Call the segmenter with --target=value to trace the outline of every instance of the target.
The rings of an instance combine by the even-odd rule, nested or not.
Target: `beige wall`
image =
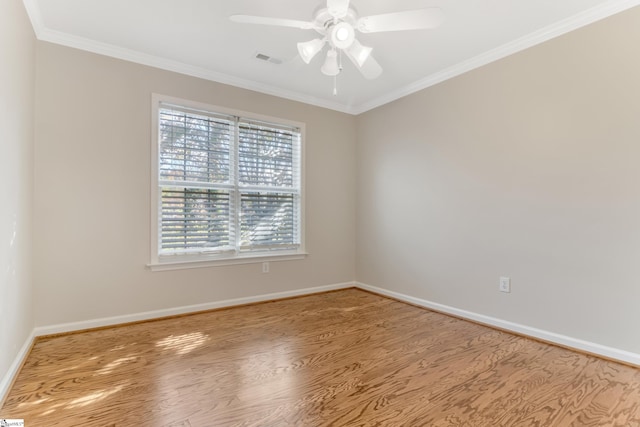
[[[639,324],[640,189],[640,143],[640,61],[635,41],[640,40],[640,8],[633,9],[357,117],[42,42],[37,44],[36,84],[34,234],[34,303],[38,327],[115,316],[358,280],[371,285],[463,309],[626,350],[640,352],[635,325]],[[164,272],[148,272],[150,202],[150,97],[153,92],[306,123],[306,232],[309,257],[303,261],[272,263],[269,274],[262,274],[259,264]],[[17,0],[2,3],[0,49],[2,62],[2,103],[19,116],[1,127],[3,182],[11,183],[0,212],[0,232],[8,243],[4,247],[0,307],[12,323],[3,322],[0,344],[15,350],[0,354],[0,374],[4,372],[32,326],[29,262],[31,146],[33,85],[33,37]],[[508,295],[497,292],[498,276],[511,276],[514,291]]]
[[[0,399],[2,396],[10,367],[33,328],[31,272],[31,217],[33,189],[33,131],[35,38],[21,1],[17,0],[3,0],[0,4],[0,182],[3,186],[0,204]]]
[[[357,277],[360,282],[442,304],[613,347],[639,353],[640,297],[640,49],[640,7],[620,14],[361,115],[358,119]],[[512,294],[498,293],[498,276],[512,277]]]
[[[34,245],[36,325],[42,326],[144,312],[352,281],[355,277],[355,117],[278,98],[59,46],[40,42],[37,53],[37,82],[35,204],[34,220],[36,237]],[[270,274],[262,274],[260,264],[150,273],[144,266],[150,261],[150,196],[151,96],[153,92],[306,123],[306,245],[310,256],[302,261],[272,262]]]

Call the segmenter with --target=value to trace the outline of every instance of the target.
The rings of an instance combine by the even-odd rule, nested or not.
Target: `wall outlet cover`
[[[499,290],[502,292],[508,293],[511,291],[510,282],[510,278],[508,277],[500,277],[499,284]]]

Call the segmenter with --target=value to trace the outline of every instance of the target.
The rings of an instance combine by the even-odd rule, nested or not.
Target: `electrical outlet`
[[[263,262],[262,265],[262,273],[269,273],[270,265],[269,267],[269,262]]]
[[[508,277],[500,277],[499,282],[499,289],[501,292],[510,293],[511,291],[510,278]]]

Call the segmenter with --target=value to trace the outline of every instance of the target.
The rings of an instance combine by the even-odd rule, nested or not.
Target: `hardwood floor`
[[[24,418],[27,427],[48,426],[377,426],[640,426],[640,370],[501,332],[354,289],[335,292],[46,339],[37,341],[1,411],[1,418]]]

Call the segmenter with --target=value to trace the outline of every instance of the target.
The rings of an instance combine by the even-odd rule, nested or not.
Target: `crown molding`
[[[354,114],[353,108],[343,104],[322,99],[277,87],[241,78],[176,61],[105,43],[72,35],[47,28],[44,23],[36,0],[22,0],[38,40],[52,43],[110,57],[203,79],[282,98],[306,104],[350,114]]]
[[[244,79],[156,56],[80,37],[49,29],[45,26],[36,0],[23,0],[24,4],[38,40],[49,42],[123,60],[232,86],[353,115],[358,115],[496,61],[580,28],[636,6],[640,5],[640,0],[613,0],[536,31],[525,36],[418,80],[382,96],[358,105],[348,105],[319,98],[250,80]]]
[[[172,60],[124,48],[47,29],[40,29],[40,40],[86,51],[122,60],[211,81],[282,98],[306,104],[350,114],[354,114],[352,109],[342,104],[321,99],[300,93],[269,85],[241,78]]]
[[[640,0],[613,0],[541,29],[508,43],[421,79],[388,94],[358,106],[354,110],[354,114],[358,115],[440,83],[501,59],[588,25],[636,6],[640,5]]]

